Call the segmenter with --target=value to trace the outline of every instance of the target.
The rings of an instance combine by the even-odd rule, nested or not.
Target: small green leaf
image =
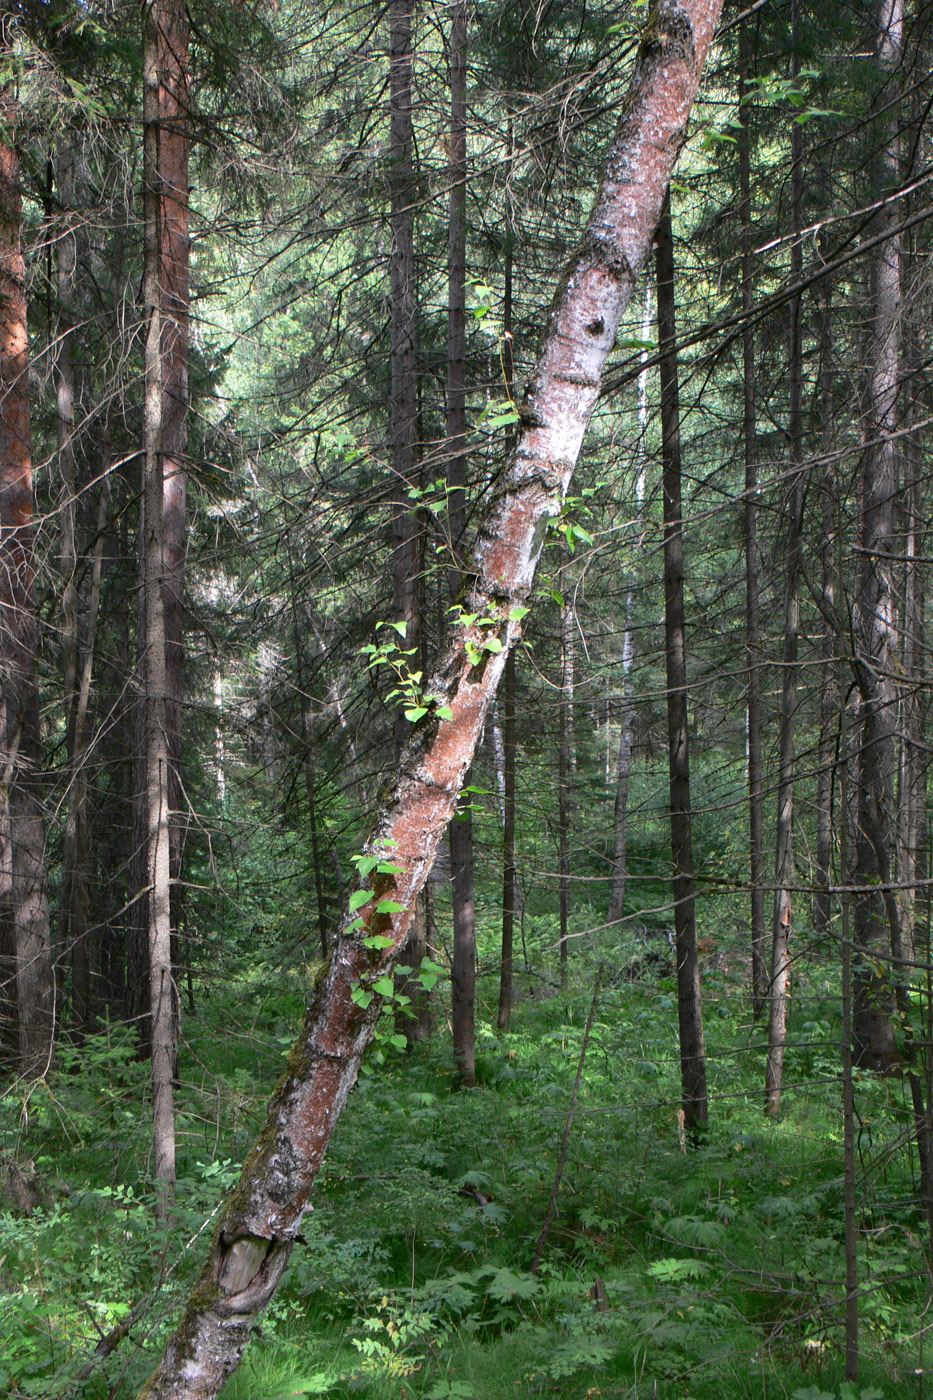
[[[503,644],[499,639],[492,637],[483,642],[483,649],[490,653],[497,654],[503,650]]]
[[[381,859],[376,867],[378,873],[395,875],[405,873],[403,868],[397,865]]]
[[[348,903],[349,912],[352,913],[366,905],[373,897],[372,891],[362,890],[358,890],[351,893]]]
[[[386,997],[392,996],[394,989],[394,984],[391,976],[382,976],[373,985],[374,992],[381,996]]]
[[[497,428],[503,426],[512,425],[520,421],[518,412],[512,412],[493,415],[487,419],[488,426],[492,428]]]
[[[378,902],[376,906],[376,912],[380,914],[394,914],[404,911],[405,906],[395,901],[388,899],[383,899]]]
[[[404,715],[407,720],[412,723],[416,723],[428,713],[427,707],[421,706],[413,706],[404,710]]]
[[[351,992],[351,997],[352,1001],[363,1009],[367,1009],[371,1003],[373,998],[373,993],[365,988],[361,985],[357,985]]]
[[[352,862],[356,865],[360,879],[364,879],[376,868],[379,863],[379,858],[374,856],[357,855],[352,858]]]
[[[510,608],[508,616],[510,621],[519,622],[529,613],[530,609],[524,606],[517,605]]]
[[[362,941],[364,947],[375,950],[383,950],[393,946],[394,939],[385,935],[370,935]]]
[[[439,705],[435,712],[438,718],[449,721],[453,719],[453,711],[449,706],[443,705]]]
[[[389,1042],[397,1051],[404,1051],[407,1047],[407,1041],[404,1035],[396,1033],[389,1036]]]

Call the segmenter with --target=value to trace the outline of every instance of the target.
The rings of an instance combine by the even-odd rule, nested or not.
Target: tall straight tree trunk
[[[775,890],[771,951],[768,1047],[765,1082],[766,1110],[771,1115],[780,1112],[787,1014],[791,985],[791,948],[795,871],[793,835],[796,768],[797,666],[800,618],[800,547],[803,488],[802,465],[802,372],[801,295],[796,291],[790,304],[789,385],[788,435],[791,463],[785,503],[785,580],[781,702],[779,729],[779,761],[775,859]],[[790,272],[792,286],[798,287],[802,276],[801,221],[802,175],[802,129],[799,123],[791,123],[791,211],[792,233]],[[799,0],[792,0],[792,82],[796,83],[799,73]]]
[[[898,793],[898,880],[900,890],[902,951],[906,964],[913,961],[917,936],[918,882],[923,880],[926,814],[923,732],[925,704],[925,585],[922,432],[910,433],[903,438],[903,512],[904,554],[902,588],[901,671],[903,678]],[[923,331],[917,314],[902,317],[902,397],[906,424],[918,422],[923,382],[919,371]],[[902,264],[904,278],[903,299],[905,307],[926,307],[914,249],[906,250]]]
[[[60,513],[61,522],[60,563],[62,582],[61,621],[62,668],[69,783],[62,861],[60,936],[62,955],[70,953],[72,976],[72,1024],[75,1035],[80,1038],[89,1030],[91,1011],[90,964],[88,943],[89,891],[87,875],[86,784],[82,763],[75,751],[74,729],[77,700],[80,650],[77,525],[77,486],[75,452],[74,276],[76,261],[76,230],[67,225],[58,242],[57,292],[58,296],[58,348],[56,370],[56,400],[58,424],[58,464],[62,493]],[[59,204],[68,219],[74,207],[74,157],[72,133],[66,131],[61,141],[57,162],[57,185]]]
[[[184,681],[183,617],[186,557],[187,439],[189,400],[189,203],[190,85],[188,12],[185,0],[159,0],[156,8],[159,79],[160,294],[161,298],[162,367],[163,583],[167,690],[166,715],[169,766],[170,856],[173,939],[177,940],[181,918],[183,845],[182,724]]]
[[[623,918],[627,876],[627,817],[635,712],[632,682],[636,588],[634,561],[638,559],[644,546],[643,513],[647,465],[646,438],[648,418],[648,381],[647,350],[642,350],[642,369],[638,377],[638,406],[639,440],[635,482],[635,538],[632,545],[633,563],[629,568],[626,592],[622,661],[622,698],[613,819],[613,854],[607,922],[612,925]],[[649,278],[646,282],[642,330],[642,341],[649,341],[652,325],[651,284]]]
[[[465,323],[466,293],[466,74],[468,9],[466,0],[457,0],[452,11],[450,39],[450,81],[448,298],[447,408],[446,412],[448,509],[451,555],[448,577],[450,598],[455,600],[461,584],[460,559],[466,527],[466,346]],[[452,1017],[454,1056],[460,1080],[469,1087],[475,1083],[475,1017],[476,949],[472,806],[469,797],[449,828],[452,881],[453,926]],[[468,769],[465,786],[469,786],[471,773]]]
[[[568,986],[568,946],[570,899],[570,834],[571,812],[573,700],[573,609],[566,596],[560,610],[560,646],[561,668],[558,707],[558,864],[560,980],[562,989]],[[561,549],[561,577],[564,588],[568,586],[569,557],[565,549]]]
[[[516,829],[515,651],[510,650],[503,674],[503,863],[501,961],[497,1024],[500,1031],[509,1031],[513,1000],[514,946],[514,926],[517,903]],[[506,389],[509,401],[513,401],[513,249],[512,232],[508,229],[504,261],[503,317],[503,361]],[[514,152],[512,118],[508,117],[507,150],[510,171]]]
[[[749,862],[753,1014],[757,1020],[767,1003],[769,979],[765,914],[764,866],[763,776],[761,742],[761,657],[757,523],[758,511],[758,442],[756,418],[756,380],[754,306],[754,264],[752,245],[750,172],[750,118],[747,83],[750,60],[749,20],[741,21],[739,37],[739,159],[742,254],[743,441],[745,473],[744,512],[744,542],[746,583],[747,775],[749,795]]]
[[[300,725],[302,748],[302,764],[308,808],[308,820],[311,843],[318,922],[318,931],[322,956],[326,957],[329,950],[327,910],[323,882],[322,854],[320,848],[317,809],[317,793],[314,770],[314,721],[308,684],[303,637],[299,619],[293,556],[289,549],[290,571],[290,590],[295,658],[297,695],[300,712]]]
[[[34,528],[25,263],[21,247],[22,211],[19,163],[15,149],[0,142],[0,768],[3,772],[0,839],[0,994],[9,1050],[19,1072],[30,1079],[44,1075],[50,1065],[54,1047],[55,993],[47,892],[45,836],[42,809],[40,731],[36,661],[37,629],[35,598]],[[0,132],[15,132],[19,110],[11,89],[0,88]],[[0,63],[7,56],[0,26]]]
[[[693,866],[686,658],[679,390],[677,359],[673,240],[669,200],[665,202],[656,237],[656,269],[660,363],[664,525],[665,639],[671,836],[682,1094],[685,1131],[694,1135],[706,1123],[708,1114],[705,1050],[700,993]]]
[[[835,737],[839,703],[835,653],[836,638],[829,620],[835,613],[836,469],[831,457],[835,438],[832,338],[831,333],[831,279],[825,278],[822,290],[820,375],[821,383],[821,448],[823,459],[821,490],[821,577],[822,611],[824,619],[820,668],[820,715],[819,722],[815,865],[815,893],[813,911],[814,932],[825,933],[830,929],[831,909],[830,887],[833,855],[833,788]]]
[[[159,573],[166,668],[164,697],[168,772],[169,891],[173,958],[177,959],[177,937],[180,918],[182,845],[181,720],[183,694],[183,606],[186,548],[187,447],[189,330],[189,212],[188,175],[190,87],[187,10],[183,0],[142,0],[146,41],[153,46],[151,112],[145,119],[153,127],[151,186],[156,249],[155,274],[160,324],[159,366],[161,397],[158,448],[162,478],[159,533],[163,558]],[[152,971],[148,962],[153,918],[148,906],[151,885],[148,734],[149,718],[143,694],[137,706],[134,771],[134,821],[132,877],[136,899],[131,915],[127,1012],[137,1025],[144,1052],[149,1053]],[[141,690],[145,692],[147,608],[145,549],[140,555],[140,592],[137,622]]]
[[[394,484],[393,537],[393,595],[394,621],[406,625],[405,646],[412,654],[412,667],[417,668],[420,637],[417,572],[417,513],[407,492],[417,484],[418,466],[417,422],[418,418],[415,336],[416,318],[414,254],[414,220],[416,196],[413,165],[412,94],[412,0],[391,0],[389,11],[390,41],[390,111],[391,229],[390,286],[391,320],[391,447]],[[400,710],[396,723],[396,743],[399,750],[405,743],[408,725]]]
[[[509,654],[503,676],[503,724],[504,776],[502,924],[500,984],[498,1007],[498,1028],[502,1033],[509,1030],[513,998],[514,929],[516,880],[515,853],[515,654],[513,649]]]
[[[897,662],[895,553],[898,470],[896,438],[901,323],[900,244],[897,207],[893,203],[876,212],[874,232],[889,235],[872,251],[869,275],[870,330],[863,414],[865,445],[861,463],[860,532],[854,615],[855,663],[861,692],[854,881],[860,888],[855,896],[854,923],[855,945],[853,1030],[856,1063],[882,1070],[891,1069],[899,1058],[892,1027],[893,990],[885,959],[876,956],[888,942],[896,964],[903,959],[897,898],[893,889],[896,690],[893,679]],[[888,131],[876,165],[875,196],[896,188],[899,166],[896,125],[890,110],[903,43],[903,0],[880,0],[875,48],[880,66],[893,76],[878,102],[884,111],[878,125]]]
[[[100,939],[91,922],[91,855],[88,811],[89,795],[88,773],[91,756],[87,731],[99,612],[105,531],[110,499],[106,460],[99,491],[95,541],[91,557],[91,570],[86,602],[86,632],[78,656],[78,667],[73,693],[68,699],[68,767],[70,786],[63,849],[62,892],[62,928],[72,942],[73,1016],[75,1030],[80,1036],[93,1025],[92,977],[99,961]]]
[[[177,1006],[172,961],[170,874],[170,751],[167,696],[169,688],[164,600],[162,417],[163,413],[163,349],[160,276],[160,190],[159,11],[153,4],[144,10],[143,55],[144,149],[144,261],[143,284],[144,322],[143,492],[140,548],[143,584],[143,680],[150,1043],[153,1104],[153,1140],[154,1174],[157,1184],[156,1218],[164,1224],[172,1201],[175,1176],[174,1080],[177,1042]]]
[[[208,1259],[157,1371],[141,1391],[146,1400],[210,1400],[235,1368],[259,1314],[276,1291],[333,1129],[356,1079],[379,1013],[381,999],[352,993],[362,984],[364,991],[391,972],[411,920],[415,901],[455,807],[508,655],[521,630],[515,613],[530,593],[549,518],[559,514],[600,388],[606,359],[648,252],[720,9],[718,0],[688,0],[678,8],[662,4],[652,11],[604,180],[582,240],[556,295],[538,360],[522,399],[524,423],[496,494],[483,517],[473,562],[469,609],[490,618],[503,648],[475,667],[466,646],[480,647],[490,631],[476,627],[453,630],[431,680],[431,693],[442,696],[453,717],[416,727],[367,850],[377,859],[389,853],[399,873],[377,877],[378,894],[390,895],[399,912],[379,911],[375,898],[341,931],[328,969],[319,981],[286,1073],[270,1101],[266,1125],[245,1163],[239,1183],[217,1220]]]
[[[928,844],[926,834],[927,816],[924,729],[928,700],[924,661],[926,653],[925,628],[925,592],[927,575],[925,552],[925,514],[922,493],[922,457],[918,438],[916,434],[904,441],[904,456],[910,470],[910,479],[906,494],[907,526],[907,554],[905,588],[904,670],[907,686],[905,705],[902,769],[902,795],[900,841],[902,856],[901,882],[905,887],[901,933],[903,957],[907,963],[913,960],[917,934],[919,898],[918,893],[927,874],[925,858]]]
[[[390,49],[390,220],[392,241],[390,263],[391,343],[391,447],[394,501],[392,529],[393,553],[393,621],[405,627],[404,647],[412,670],[421,668],[421,640],[418,513],[407,493],[418,484],[419,466],[414,235],[417,192],[413,159],[412,103],[413,99],[412,0],[392,0],[388,10]],[[398,1027],[411,1043],[428,1033],[431,1026],[423,992],[407,974],[399,978],[398,994],[408,997],[414,1014],[399,1016]],[[418,969],[426,951],[424,906],[419,900],[408,938],[404,963]],[[400,755],[406,742],[409,725],[399,707],[395,723],[396,756]]]

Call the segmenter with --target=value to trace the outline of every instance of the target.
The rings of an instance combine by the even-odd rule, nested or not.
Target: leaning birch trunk
[[[334,1125],[353,1086],[380,1009],[374,986],[389,976],[443,832],[453,812],[508,654],[520,634],[519,607],[529,594],[550,519],[559,513],[601,384],[603,366],[649,249],[722,0],[661,1],[652,11],[603,185],[584,236],[555,298],[536,369],[522,397],[522,427],[513,457],[483,521],[473,561],[470,611],[493,623],[454,630],[427,691],[451,717],[430,713],[414,726],[392,791],[365,851],[367,856],[392,868],[371,875],[374,898],[361,912],[360,926],[345,925],[315,991],[286,1072],[273,1094],[265,1126],[219,1219],[204,1270],[160,1366],[143,1390],[145,1400],[209,1400],[239,1362],[257,1315],[272,1297],[290,1254]]]

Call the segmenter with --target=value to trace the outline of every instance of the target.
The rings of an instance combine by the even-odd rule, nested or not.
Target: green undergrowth
[[[796,984],[783,1118],[773,1123],[762,1116],[762,1031],[751,1023],[741,960],[711,959],[703,971],[712,1102],[710,1126],[700,1146],[686,1143],[678,1126],[677,991],[664,958],[648,961],[635,942],[605,974],[557,1204],[537,1274],[530,1270],[553,1183],[592,990],[593,966],[577,951],[572,992],[561,995],[555,976],[523,977],[511,1034],[478,1027],[478,1088],[457,1089],[446,1034],[367,1068],[341,1120],[286,1277],[224,1400],[279,1400],[306,1395],[387,1400],[503,1400],[503,1396],[793,1398],[804,1400],[893,1400],[920,1395],[918,1371],[933,1366],[925,1341],[929,1292],[904,1085],[863,1075],[856,1084],[861,1364],[859,1387],[846,1389],[842,1362],[843,1192],[836,987],[823,965],[801,966]],[[300,1015],[306,972],[295,968],[270,991],[261,973],[214,994],[187,1017],[179,1106],[179,1192],[172,1236],[161,1241],[152,1228],[144,1070],[121,1029],[108,1029],[70,1058],[66,1052],[48,1085],[0,1100],[3,1150],[33,1159],[45,1194],[31,1217],[0,1215],[0,1393],[15,1396],[128,1396],[153,1364],[173,1314],[193,1279],[212,1218],[252,1136]],[[150,1300],[120,1348],[79,1385],[75,1375],[101,1336],[121,1323],[141,1297]]]

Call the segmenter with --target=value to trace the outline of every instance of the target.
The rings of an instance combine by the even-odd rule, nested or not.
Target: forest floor
[[[751,1021],[741,960],[707,959],[704,986],[711,1101],[709,1131],[699,1148],[686,1144],[678,1128],[677,1003],[671,970],[631,948],[601,989],[555,1212],[537,1273],[530,1271],[557,1169],[595,976],[596,950],[576,945],[568,994],[548,978],[523,976],[511,1034],[493,1033],[496,980],[490,959],[478,1032],[478,1088],[457,1088],[441,1006],[437,1035],[404,1055],[387,1048],[369,1062],[342,1118],[288,1274],[224,1399],[502,1400],[506,1397],[695,1397],[699,1400],[923,1400],[933,1358],[929,1335],[930,1288],[905,1085],[864,1076],[856,1084],[860,1306],[859,1384],[843,1382],[843,1162],[835,972],[818,961],[798,965],[782,1119],[770,1122],[762,1112],[763,1034]],[[285,974],[271,947],[268,960],[209,990],[186,1017],[179,1103],[179,1200],[170,1237],[160,1240],[152,1223],[147,1151],[146,1073],[124,1028],[109,1028],[78,1052],[64,1050],[50,1082],[0,1098],[0,1151],[33,1161],[41,1188],[33,1214],[0,1213],[0,1394],[15,1397],[129,1397],[148,1371],[197,1267],[205,1232],[261,1120],[264,1100],[288,1049],[303,1006],[306,975],[299,967]],[[147,1302],[122,1345],[83,1382],[75,1377],[100,1337],[125,1320],[140,1299]]]

